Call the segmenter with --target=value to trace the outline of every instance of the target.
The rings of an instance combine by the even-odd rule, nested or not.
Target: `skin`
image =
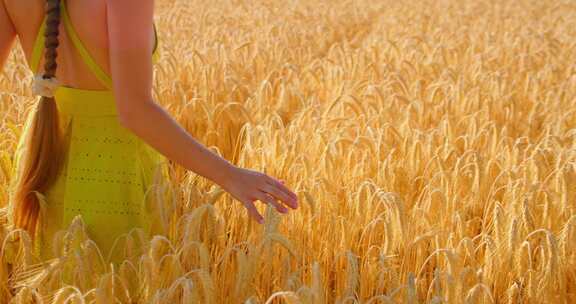
[[[120,123],[162,154],[184,167],[216,183],[244,205],[250,217],[262,224],[264,219],[253,204],[257,200],[272,205],[281,213],[287,213],[289,208],[296,209],[298,205],[297,196],[279,180],[264,173],[236,166],[209,150],[196,140],[184,129],[160,106],[154,101],[152,95],[153,69],[151,56],[154,44],[153,23],[154,0],[77,0],[67,2],[71,20],[78,34],[98,64],[104,68],[112,77]],[[4,67],[7,57],[17,37],[29,63],[35,38],[44,16],[44,0],[0,0],[0,70]],[[59,40],[57,77],[63,86],[95,90],[105,89],[89,71],[67,38],[61,23]]]

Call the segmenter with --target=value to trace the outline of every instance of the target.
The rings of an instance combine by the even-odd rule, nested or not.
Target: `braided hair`
[[[42,96],[33,110],[34,112],[29,123],[30,130],[25,140],[25,147],[14,191],[13,218],[13,225],[17,228],[21,228],[28,232],[33,239],[38,229],[40,220],[41,203],[39,194],[44,193],[55,181],[60,171],[63,154],[57,107],[54,97]],[[60,0],[46,0],[45,8],[46,22],[44,35],[45,39],[45,59],[43,79],[55,79],[57,67],[57,48],[59,44],[59,28],[61,19],[60,12]]]

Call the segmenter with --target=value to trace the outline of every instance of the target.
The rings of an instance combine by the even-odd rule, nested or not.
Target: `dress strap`
[[[90,54],[75,31],[71,22],[65,3],[66,1],[62,0],[60,3],[61,11],[61,17],[68,36],[78,51],[82,59],[95,76],[107,89],[112,90],[113,84],[111,77],[99,66]],[[46,24],[46,15],[43,20],[37,35],[33,50],[30,66],[34,73],[38,72],[40,60],[43,52],[45,39],[44,35]],[[153,52],[152,59],[154,63],[158,61],[159,57],[158,50],[158,35],[156,26],[153,22],[155,39],[154,51]]]
[[[97,64],[81,41],[74,29],[70,20],[67,9],[65,3],[67,1],[60,1],[61,10],[61,17],[67,32],[68,36],[71,40],[81,56],[83,60],[88,67],[93,73],[107,89],[112,90],[112,80],[110,76]]]

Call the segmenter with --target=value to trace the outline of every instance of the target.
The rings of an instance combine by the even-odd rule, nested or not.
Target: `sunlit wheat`
[[[197,140],[238,166],[255,169],[281,179],[299,195],[300,208],[282,216],[272,207],[256,202],[266,221],[262,226],[250,220],[242,205],[214,183],[171,163],[169,181],[156,180],[145,196],[155,217],[155,234],[149,236],[137,228],[117,239],[114,252],[126,258],[120,265],[110,264],[87,234],[80,215],[52,240],[60,258],[42,263],[34,259],[31,238],[7,225],[5,204],[12,175],[13,157],[25,118],[35,100],[31,93],[31,76],[19,47],[11,53],[0,80],[0,303],[256,303],[576,303],[576,3],[563,0],[460,1],[456,0],[372,1],[368,0],[250,1],[158,0],[156,16],[160,37],[161,59],[155,67],[154,97]]]

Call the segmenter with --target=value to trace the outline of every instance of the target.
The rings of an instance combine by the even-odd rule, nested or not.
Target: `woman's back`
[[[110,67],[109,53],[108,24],[105,0],[66,0],[66,5],[71,22],[77,34],[95,62],[109,75],[111,74]],[[89,68],[84,62],[64,29],[64,24],[60,23],[57,77],[64,86],[93,90],[102,90],[106,89],[96,77],[91,73]],[[32,56],[34,44],[45,16],[45,0],[3,0],[5,4],[7,13],[14,24],[24,52],[29,63]],[[40,67],[44,62],[42,57]]]
[[[138,227],[150,232],[152,223],[149,217],[152,206],[146,203],[147,193],[153,183],[152,179],[158,167],[166,164],[164,157],[131,132],[122,126],[119,120],[115,93],[124,90],[124,86],[113,87],[109,64],[107,19],[104,1],[69,1],[76,4],[77,15],[75,19],[67,1],[48,2],[50,6],[48,15],[36,0],[26,0],[22,2],[12,2],[6,7],[25,52],[29,65],[34,73],[45,73],[43,53],[50,55],[47,45],[55,46],[53,36],[47,37],[44,33],[54,33],[55,24],[52,20],[59,20],[59,33],[57,37],[57,63],[56,76],[61,85],[54,89],[54,100],[57,110],[57,128],[62,130],[62,137],[56,141],[57,150],[48,152],[42,143],[47,139],[60,138],[51,132],[39,133],[46,129],[44,121],[51,120],[40,114],[52,100],[42,98],[36,111],[29,112],[16,152],[13,190],[11,198],[14,213],[29,212],[22,206],[35,206],[36,199],[29,198],[31,179],[38,181],[39,193],[44,196],[39,202],[39,226],[30,226],[38,237],[34,239],[35,253],[44,260],[56,255],[60,248],[57,233],[60,229],[67,228],[77,215],[81,215],[89,237],[101,248],[104,259],[108,257],[117,237]],[[63,163],[54,166],[59,172],[53,180],[36,172],[48,172],[49,168],[39,170],[25,164],[40,164],[36,159],[47,159],[41,163],[54,164],[56,154],[63,156]],[[25,22],[26,12],[31,15],[37,13],[40,20],[32,27]],[[119,254],[109,260],[118,262]],[[25,219],[31,216],[20,216],[14,218]],[[92,11],[101,17],[93,18]]]

